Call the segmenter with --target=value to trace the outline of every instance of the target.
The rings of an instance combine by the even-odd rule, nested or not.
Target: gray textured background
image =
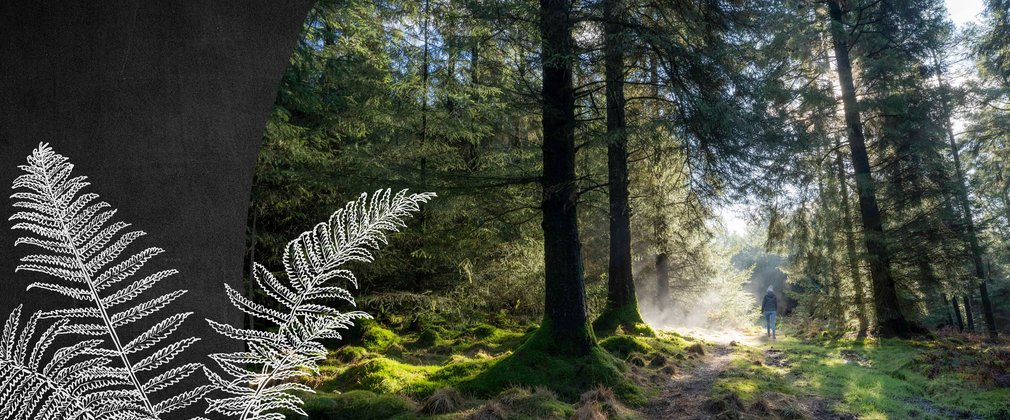
[[[0,197],[0,286],[0,312],[3,318],[21,301],[30,309],[63,305],[51,292],[24,289],[33,275],[13,272],[18,258],[31,250],[26,247],[13,248],[16,233],[9,229],[11,181],[20,173],[17,168],[40,140],[47,142],[77,165],[74,173],[91,177],[91,190],[119,209],[117,217],[149,233],[130,248],[134,253],[152,245],[168,251],[148,264],[142,274],[173,267],[182,273],[159,285],[163,290],[188,289],[189,293],[160,313],[192,311],[185,333],[205,338],[187,352],[189,359],[202,361],[206,352],[238,349],[237,343],[217,337],[202,318],[241,323],[240,314],[227,304],[222,283],[241,284],[247,210],[254,166],[264,127],[281,76],[312,1],[308,0],[274,0],[78,1],[0,0]]]

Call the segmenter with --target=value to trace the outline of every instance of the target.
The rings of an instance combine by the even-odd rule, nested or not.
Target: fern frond
[[[45,318],[61,318],[55,333],[102,337],[95,345],[79,349],[81,354],[96,356],[105,361],[101,366],[74,365],[76,369],[92,372],[100,371],[112,379],[98,384],[79,384],[72,389],[77,392],[101,392],[90,396],[117,402],[96,412],[98,418],[123,419],[151,419],[195,403],[211,389],[206,385],[183,391],[172,391],[158,402],[152,394],[158,390],[159,396],[200,368],[201,364],[172,367],[171,361],[197,339],[189,336],[168,345],[167,340],[190,314],[174,314],[156,322],[140,335],[131,338],[119,330],[125,326],[144,322],[187,292],[179,290],[138,302],[133,302],[159,282],[175,274],[177,270],[165,270],[140,278],[136,277],[147,262],[165,251],[159,248],[149,248],[132,255],[127,254],[131,245],[146,234],[142,231],[128,231],[129,223],[113,220],[117,212],[110,204],[99,200],[99,194],[84,191],[90,184],[85,176],[72,176],[74,164],[44,143],[38,146],[20,167],[25,172],[13,182],[16,213],[9,219],[14,222],[12,229],[23,231],[27,236],[17,239],[15,245],[26,245],[37,249],[37,253],[22,257],[17,271],[32,271],[52,276],[48,282],[33,282],[27,287],[52,291],[83,302],[85,307],[47,311],[38,316]]]
[[[420,209],[420,205],[435,197],[434,193],[407,194],[406,189],[394,194],[388,188],[370,195],[364,194],[334,213],[327,222],[319,224],[286,245],[283,258],[288,284],[284,284],[259,263],[254,264],[253,276],[258,286],[284,309],[276,310],[252,301],[226,284],[225,289],[231,303],[244,313],[275,323],[278,327],[277,332],[266,332],[242,329],[208,320],[211,327],[220,334],[246,343],[248,351],[212,354],[211,358],[230,379],[226,379],[206,367],[205,373],[215,387],[230,395],[226,398],[208,399],[207,413],[214,412],[247,420],[281,420],[285,417],[276,410],[287,410],[304,415],[301,399],[288,392],[294,390],[312,392],[311,388],[286,380],[318,371],[317,362],[325,358],[326,350],[320,340],[340,337],[339,331],[351,327],[356,319],[371,318],[364,312],[344,312],[328,305],[334,300],[355,304],[352,294],[344,288],[328,284],[338,281],[357,287],[357,280],[352,272],[341,267],[351,261],[370,262],[374,259],[372,252],[387,243],[387,234],[405,227],[404,220]]]
[[[17,306],[8,317],[0,343],[0,418],[11,420],[53,420],[76,419],[82,420],[101,419],[103,414],[114,411],[127,414],[137,407],[119,403],[119,399],[105,397],[115,389],[130,385],[127,379],[116,370],[107,367],[111,359],[98,357],[89,359],[87,351],[101,344],[101,340],[87,340],[51,351],[50,347],[61,333],[61,329],[69,320],[59,319],[45,328],[41,334],[35,335],[40,321],[46,319],[40,311],[31,315],[22,329],[20,319],[23,306]]]

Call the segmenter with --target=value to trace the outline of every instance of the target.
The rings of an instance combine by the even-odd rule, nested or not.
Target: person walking
[[[769,286],[763,299],[761,309],[766,320],[767,330],[767,336],[771,337],[774,341],[776,338],[775,332],[776,328],[777,299],[772,286]]]

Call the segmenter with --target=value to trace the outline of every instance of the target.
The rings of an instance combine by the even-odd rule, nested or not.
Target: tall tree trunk
[[[974,313],[972,305],[972,298],[970,294],[963,296],[962,298],[965,308],[965,314],[967,322],[967,330],[974,332],[975,330]]]
[[[476,106],[480,101],[479,89],[480,89],[479,67],[480,59],[480,48],[479,41],[475,38],[470,50],[471,92],[470,96],[471,102],[471,106]],[[468,172],[476,172],[478,169],[478,154],[483,138],[480,137],[473,141],[464,141],[463,146],[464,166]],[[469,125],[471,132],[477,132],[472,118]]]
[[[423,14],[422,41],[423,45],[420,92],[421,96],[421,121],[418,129],[419,145],[417,152],[420,156],[419,165],[418,190],[427,191],[428,178],[427,157],[426,149],[428,140],[428,119],[429,107],[428,94],[430,77],[429,64],[430,57],[429,36],[430,6],[429,0],[424,0]],[[413,268],[415,280],[418,284],[425,284],[431,276],[424,259],[419,254],[414,258]],[[427,207],[420,209],[417,215],[417,223],[419,234],[415,245],[417,249],[424,249],[426,241],[425,229],[427,218]]]
[[[1010,190],[1010,184],[1003,186],[1001,190],[1001,197],[1003,202],[1004,216],[1008,224],[1010,224]]]
[[[911,333],[911,326],[901,312],[897,296],[896,285],[891,273],[889,252],[887,248],[879,209],[876,199],[876,189],[874,185],[856,95],[843,20],[843,13],[838,0],[829,0],[828,4],[832,22],[831,31],[836,59],[836,65],[842,93],[851,156],[858,195],[864,235],[864,243],[868,253],[868,260],[873,287],[877,326],[877,333],[882,336],[904,336]]]
[[[958,147],[950,120],[951,116],[951,111],[947,101],[944,101],[944,111],[946,115],[946,128],[957,181],[957,193],[972,255],[978,289],[982,300],[982,313],[985,319],[989,338],[996,338],[998,334],[995,324],[994,317],[988,291],[981,246],[979,242],[968,195],[968,187],[961,164]],[[941,77],[936,75],[941,86],[945,85]]]
[[[570,0],[540,0],[540,30],[542,38],[543,107],[542,112],[543,144],[542,200],[545,270],[545,316],[542,328],[551,336],[555,351],[575,355],[588,354],[595,341],[588,323],[580,239],[578,230],[575,161],[575,102],[572,63],[574,55],[574,41],[572,37],[573,20]]]
[[[818,169],[817,177],[820,206],[818,213],[821,223],[817,233],[824,236],[824,249],[821,256],[827,260],[827,274],[825,279],[827,304],[822,306],[830,323],[839,319],[844,326],[844,308],[841,302],[841,281],[838,275],[837,264],[835,258],[835,231],[829,228],[832,213],[829,199],[831,194],[840,195],[836,185],[828,192],[824,183],[833,177],[832,165],[828,164]],[[816,128],[818,132],[823,132],[820,128]]]
[[[643,325],[638,306],[632,269],[631,252],[630,212],[628,182],[627,132],[624,87],[624,51],[625,46],[624,25],[625,4],[623,0],[603,0],[605,53],[607,149],[608,161],[609,227],[608,295],[606,307],[594,324],[594,331],[601,335],[611,335],[619,325],[627,331],[638,331]]]
[[[953,309],[957,327],[959,331],[964,331],[965,325],[957,299],[956,295],[951,296],[950,303]],[[945,301],[946,303],[946,295],[944,294]]]
[[[667,230],[665,211],[665,195],[662,190],[662,166],[664,151],[659,141],[655,140],[653,144],[651,179],[652,184],[651,199],[653,207],[653,238],[656,249],[655,263],[657,292],[656,297],[656,309],[661,313],[665,313],[671,304],[669,282],[669,254],[665,235]],[[659,76],[657,60],[654,56],[650,56],[649,63],[650,84],[652,97],[659,98]],[[657,108],[650,107],[648,112],[651,118],[659,118],[660,115]]]
[[[856,242],[854,236],[855,221],[850,208],[848,188],[844,165],[840,149],[840,141],[836,136],[835,143],[836,152],[835,157],[836,173],[840,190],[840,200],[844,221],[844,231],[848,268],[853,281],[854,295],[857,312],[857,317],[859,324],[858,337],[865,337],[868,331],[868,321],[863,280],[859,267],[859,256],[856,250]]]
[[[657,287],[657,309],[661,311],[665,311],[670,302],[669,275],[669,256],[665,252],[661,252],[655,256],[655,263]]]
[[[943,301],[944,308],[947,318],[946,325],[951,326],[955,325],[952,314],[950,310],[950,305],[949,300],[946,294],[942,292],[941,296]]]

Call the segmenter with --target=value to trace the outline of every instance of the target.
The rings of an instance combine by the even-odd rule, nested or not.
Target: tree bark
[[[964,331],[965,327],[960,308],[957,301],[956,295],[950,297],[950,304],[953,309],[957,327],[959,331]],[[943,295],[946,304],[946,294]]]
[[[665,253],[658,253],[655,258],[655,262],[657,286],[657,308],[662,311],[664,311],[670,302],[669,275],[669,256]]]
[[[821,221],[821,225],[816,234],[824,237],[824,249],[820,256],[827,260],[828,265],[824,283],[826,288],[824,295],[827,301],[825,305],[820,305],[830,323],[840,319],[844,325],[844,313],[840,291],[841,281],[838,275],[837,264],[834,257],[835,251],[835,232],[829,228],[831,209],[829,198],[831,194],[841,194],[835,185],[829,192],[825,186],[826,180],[834,177],[829,164],[822,168],[818,168],[817,176],[819,203],[818,217]],[[820,123],[816,123],[816,131],[823,132]]]
[[[869,328],[862,275],[859,268],[859,257],[856,250],[856,242],[854,236],[854,219],[850,208],[848,188],[840,147],[840,142],[836,137],[835,144],[836,152],[835,157],[836,173],[840,190],[840,200],[845,224],[844,229],[848,268],[853,281],[854,295],[857,311],[857,317],[859,324],[858,337],[865,337]]]
[[[951,326],[955,325],[952,314],[950,310],[950,305],[949,300],[946,294],[942,293],[941,295],[947,318],[946,325]]]
[[[625,5],[623,0],[603,0],[606,92],[606,108],[609,210],[609,240],[608,295],[607,304],[600,318],[593,324],[596,334],[611,334],[617,326],[623,326],[625,330],[634,329],[642,324],[636,295],[632,269],[631,249],[630,214],[628,179],[627,131],[624,88],[624,69],[625,27],[624,23]]]
[[[950,120],[951,114],[949,105],[944,100],[944,111],[946,115],[946,129],[957,179],[957,193],[972,255],[976,279],[982,302],[982,311],[986,324],[989,337],[995,339],[998,335],[988,291],[982,252],[972,214],[968,193],[968,187],[961,164],[958,147]],[[938,74],[938,80],[941,86],[945,84]]]
[[[887,248],[879,209],[876,198],[876,190],[873,180],[856,95],[843,20],[843,12],[838,0],[829,0],[828,5],[832,21],[831,28],[839,80],[842,92],[845,118],[864,234],[863,238],[868,254],[868,260],[873,287],[877,326],[877,333],[882,336],[905,336],[911,334],[911,326],[901,312],[897,296],[896,285],[891,273],[889,252]]]
[[[550,333],[557,351],[569,354],[588,354],[594,344],[594,338],[588,324],[580,240],[578,227],[575,176],[575,103],[572,62],[574,56],[573,23],[570,0],[540,0],[540,30],[542,38],[543,88],[542,128],[543,134],[542,152],[543,156],[542,200],[545,270],[545,325]]]
[[[965,308],[965,314],[967,322],[967,329],[973,332],[976,330],[975,325],[973,309],[972,304],[972,298],[970,294],[968,294],[962,297]]]
[[[655,264],[657,288],[656,301],[656,309],[661,313],[665,313],[670,305],[669,270],[669,252],[665,235],[667,230],[666,216],[664,214],[664,200],[661,166],[663,162],[664,151],[660,144],[659,140],[653,140],[653,146],[651,176],[650,180],[652,189],[651,196],[653,215],[653,237],[656,248]],[[657,61],[655,57],[650,57],[649,66],[651,92],[653,97],[659,98],[659,78]],[[660,114],[657,109],[650,107],[648,111],[651,118],[659,118]]]

